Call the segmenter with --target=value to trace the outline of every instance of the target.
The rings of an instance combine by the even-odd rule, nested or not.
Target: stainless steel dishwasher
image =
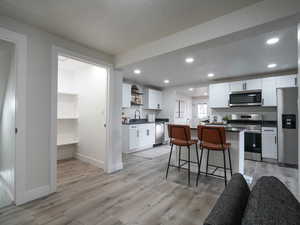
[[[155,145],[159,145],[163,144],[164,140],[165,127],[165,123],[163,122],[156,122],[155,125]]]

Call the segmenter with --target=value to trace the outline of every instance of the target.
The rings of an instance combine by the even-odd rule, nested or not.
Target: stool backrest
[[[190,127],[186,125],[182,125],[168,124],[168,128],[169,138],[172,139],[177,139],[187,141],[191,140],[191,136]]]
[[[199,125],[197,131],[198,129],[198,137],[200,141],[214,144],[218,144],[222,145],[226,143],[225,127],[209,126],[207,126]]]

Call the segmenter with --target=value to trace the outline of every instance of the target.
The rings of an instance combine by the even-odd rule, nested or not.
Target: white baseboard
[[[2,183],[3,187],[4,188],[6,192],[9,196],[12,201],[14,201],[14,196],[10,187],[9,186],[9,185],[3,177],[1,173],[0,174],[0,182]]]
[[[105,172],[109,173],[113,173],[119,171],[123,169],[123,162],[118,162],[120,163],[117,163],[108,168],[108,171]]]
[[[104,162],[99,160],[96,160],[90,157],[79,153],[75,153],[75,158],[76,158],[84,162],[90,163],[91,164],[99,168],[104,169]]]
[[[50,186],[48,185],[44,185],[46,186],[42,186],[28,191],[27,190],[24,203],[32,201],[36,199],[38,199],[42,197],[44,197],[50,194]]]

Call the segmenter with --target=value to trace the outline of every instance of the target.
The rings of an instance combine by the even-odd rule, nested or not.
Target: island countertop
[[[238,133],[245,130],[245,128],[239,127],[234,127],[221,125],[219,126],[223,126],[225,127],[225,131],[228,132],[236,132]],[[191,127],[191,130],[197,130],[197,127]],[[208,126],[218,126],[216,125],[205,125]]]
[[[245,128],[225,126],[226,138],[227,142],[231,144],[230,147],[233,171],[235,173],[240,172],[238,173],[244,174],[244,138]],[[209,164],[217,165],[218,166],[223,167],[223,154],[217,151],[211,151],[209,159]],[[201,165],[201,172],[205,171],[207,162],[207,150],[203,149],[203,155]],[[195,144],[189,148],[191,148],[191,160],[196,162],[196,153]],[[191,133],[192,139],[197,139],[197,127],[191,127]],[[187,157],[187,151],[182,151],[183,158],[186,159]],[[197,168],[195,164],[191,168],[192,171],[197,172]],[[226,164],[229,165],[228,156],[226,152]],[[200,156],[201,151],[198,147],[199,155]],[[211,173],[214,169],[209,167]],[[178,152],[176,155],[178,161]],[[222,175],[222,170],[219,171]],[[217,126],[215,125],[208,125],[211,126]]]

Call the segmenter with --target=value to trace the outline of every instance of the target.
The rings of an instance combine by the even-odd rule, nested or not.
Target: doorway
[[[12,203],[15,199],[15,159],[16,137],[15,133],[16,121],[15,122],[16,114],[16,77],[15,54],[15,44],[4,40],[0,40],[0,207],[6,206]]]
[[[56,153],[56,170],[57,174],[55,182],[59,185],[72,181],[100,169],[104,170],[105,166],[107,134],[106,126],[107,114],[108,68],[98,64],[63,53],[59,53],[57,56],[57,102]]]

